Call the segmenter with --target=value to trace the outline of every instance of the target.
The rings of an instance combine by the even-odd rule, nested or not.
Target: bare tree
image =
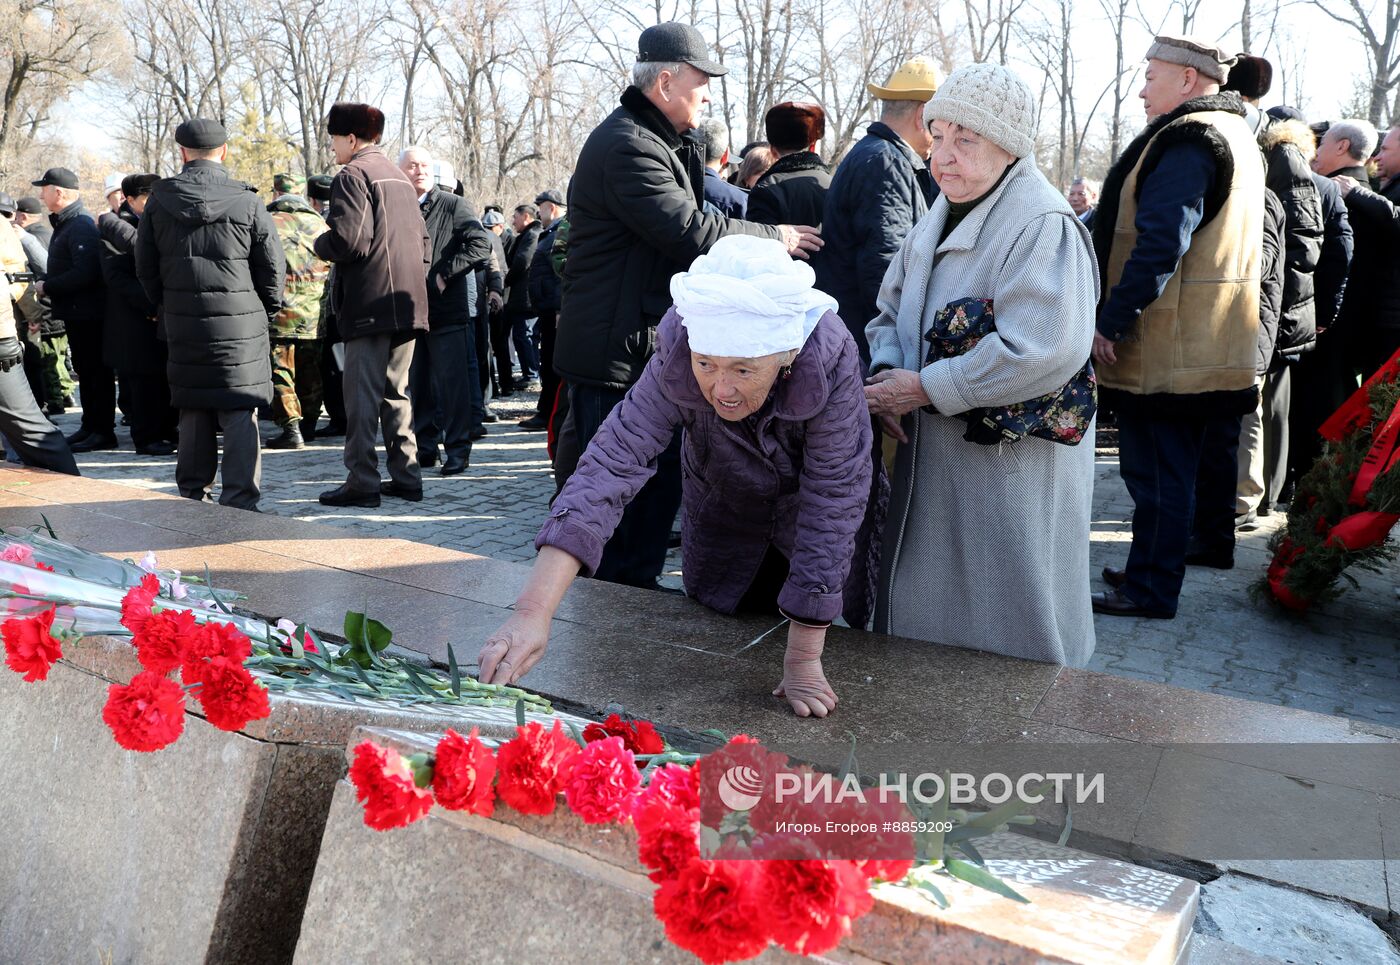
[[[1370,92],[1367,117],[1373,124],[1380,125],[1385,118],[1391,93],[1400,82],[1400,0],[1385,0],[1365,5],[1359,0],[1313,0],[1313,4],[1330,18],[1354,31],[1366,50],[1370,72]]]
[[[994,60],[1004,66],[1008,60],[1009,45],[1018,14],[1026,0],[963,0],[966,19],[966,28],[973,61],[980,63]]]

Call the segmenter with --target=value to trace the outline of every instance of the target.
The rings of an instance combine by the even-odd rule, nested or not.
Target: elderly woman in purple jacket
[[[544,656],[552,617],[575,575],[592,573],[626,505],[654,472],[655,460],[682,426],[684,579],[688,595],[722,613],[775,611],[790,620],[782,680],[774,691],[800,716],[826,716],[838,703],[820,662],[827,627],[843,610],[843,593],[869,488],[871,431],[865,409],[859,353],[829,296],[812,289],[813,271],[771,240],[737,236],[722,239],[671,283],[675,306],[658,326],[656,351],[641,377],[592,440],[535,541],[540,555],[508,621],[487,640],[479,659],[482,681],[514,682]]]

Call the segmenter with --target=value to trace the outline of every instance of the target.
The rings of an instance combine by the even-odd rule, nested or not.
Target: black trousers
[[[1344,333],[1333,330],[1320,335],[1316,348],[1303,356],[1295,365],[1292,375],[1292,402],[1289,412],[1288,480],[1291,485],[1310,469],[1321,453],[1322,441],[1318,431],[1323,422],[1345,402],[1357,386],[1355,371],[1349,363]]]
[[[77,371],[82,410],[81,429],[86,432],[110,436],[115,431],[116,389],[114,372],[103,360],[101,321],[86,321],[67,324],[74,365]]]
[[[473,333],[478,364],[478,379],[480,387],[480,400],[482,407],[481,415],[484,416],[484,406],[490,402],[493,396],[492,390],[493,380],[492,373],[493,367],[491,325],[491,312],[484,304],[474,320]]]
[[[466,325],[435,329],[419,335],[409,373],[409,391],[413,408],[413,429],[419,450],[436,449],[441,439],[448,456],[468,457],[472,446],[471,441],[473,389],[477,380],[477,370],[472,333]]]
[[[617,528],[606,545],[595,578],[609,582],[648,588],[653,588],[664,566],[671,529],[681,502],[680,432],[678,428],[670,445],[658,458],[656,472],[626,508]],[[625,392],[621,390],[581,385],[572,386],[570,409],[580,451],[585,450],[607,416],[623,399]]]
[[[343,374],[340,368],[336,365],[332,348],[332,340],[326,340],[321,359],[321,371],[323,394],[322,401],[329,421],[342,427],[346,425],[346,414],[343,391]],[[315,413],[303,413],[303,422],[309,421],[313,427],[320,412]]]
[[[164,374],[156,375],[125,373],[124,378],[128,393],[128,413],[133,444],[139,448],[163,441],[177,442],[179,429],[179,412],[171,406],[168,381]]]
[[[539,358],[539,367],[541,382],[541,391],[537,405],[537,412],[541,418],[548,419],[553,409],[561,381],[553,366],[553,355],[557,329],[558,314],[554,311],[541,311],[537,317],[536,330],[540,337]]]
[[[512,319],[503,311],[491,315],[490,324],[490,337],[492,353],[495,361],[495,384],[496,394],[510,391],[513,383],[512,366],[510,355],[510,344]]]
[[[0,366],[9,366],[0,369],[0,430],[25,465],[78,476],[79,470],[64,435],[49,422],[40,409],[24,373],[22,358],[23,349],[15,338],[2,338],[0,344]]]
[[[1133,501],[1132,542],[1126,568],[1125,595],[1140,606],[1163,615],[1175,615],[1185,572],[1185,559],[1189,548],[1233,554],[1235,493],[1238,473],[1237,459],[1241,415],[1200,418],[1160,419],[1129,411],[1118,412],[1121,475]]]

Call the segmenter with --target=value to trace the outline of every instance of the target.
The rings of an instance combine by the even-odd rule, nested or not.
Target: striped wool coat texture
[[[873,365],[915,370],[938,414],[916,409],[901,421],[910,443],[898,447],[884,548],[875,629],[905,637],[1082,667],[1093,653],[1095,637],[1089,597],[1089,540],[1094,461],[1092,433],[1076,447],[1033,437],[986,447],[963,439],[967,424],[954,416],[973,408],[1016,404],[1058,389],[1084,365],[1093,344],[1098,270],[1087,231],[1029,157],[1016,162],[1001,183],[939,244],[949,208],[941,195],[913,229],[887,271],[878,300],[879,314],[867,327]],[[939,309],[961,298],[992,299],[997,330],[965,354],[923,366],[928,344],[924,338]]]

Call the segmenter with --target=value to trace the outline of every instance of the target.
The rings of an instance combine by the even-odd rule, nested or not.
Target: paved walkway
[[[1276,515],[1257,531],[1242,534],[1234,571],[1190,570],[1178,618],[1168,621],[1098,617],[1096,650],[1090,669],[1349,717],[1400,727],[1400,566],[1383,575],[1358,574],[1361,586],[1306,618],[1295,618],[1251,597],[1250,588],[1267,566],[1267,538],[1284,520]],[[494,403],[501,418],[474,447],[469,471],[447,480],[431,469],[424,474],[425,498],[420,504],[387,499],[378,510],[323,508],[316,496],[344,479],[340,438],[317,442],[298,452],[264,451],[262,511],[343,526],[365,536],[389,535],[521,562],[533,559],[533,539],[554,489],[542,433],[521,432],[514,422],[534,410],[534,395],[518,395]],[[1103,451],[1097,460],[1092,557],[1094,574],[1105,564],[1121,565],[1127,554],[1131,502],[1118,477],[1116,454]],[[78,461],[84,475],[174,493],[174,459],[135,456],[125,430],[120,430],[121,450],[80,455]],[[79,417],[73,411],[56,420],[66,433],[76,430]],[[264,438],[273,436],[273,426],[263,423]]]

